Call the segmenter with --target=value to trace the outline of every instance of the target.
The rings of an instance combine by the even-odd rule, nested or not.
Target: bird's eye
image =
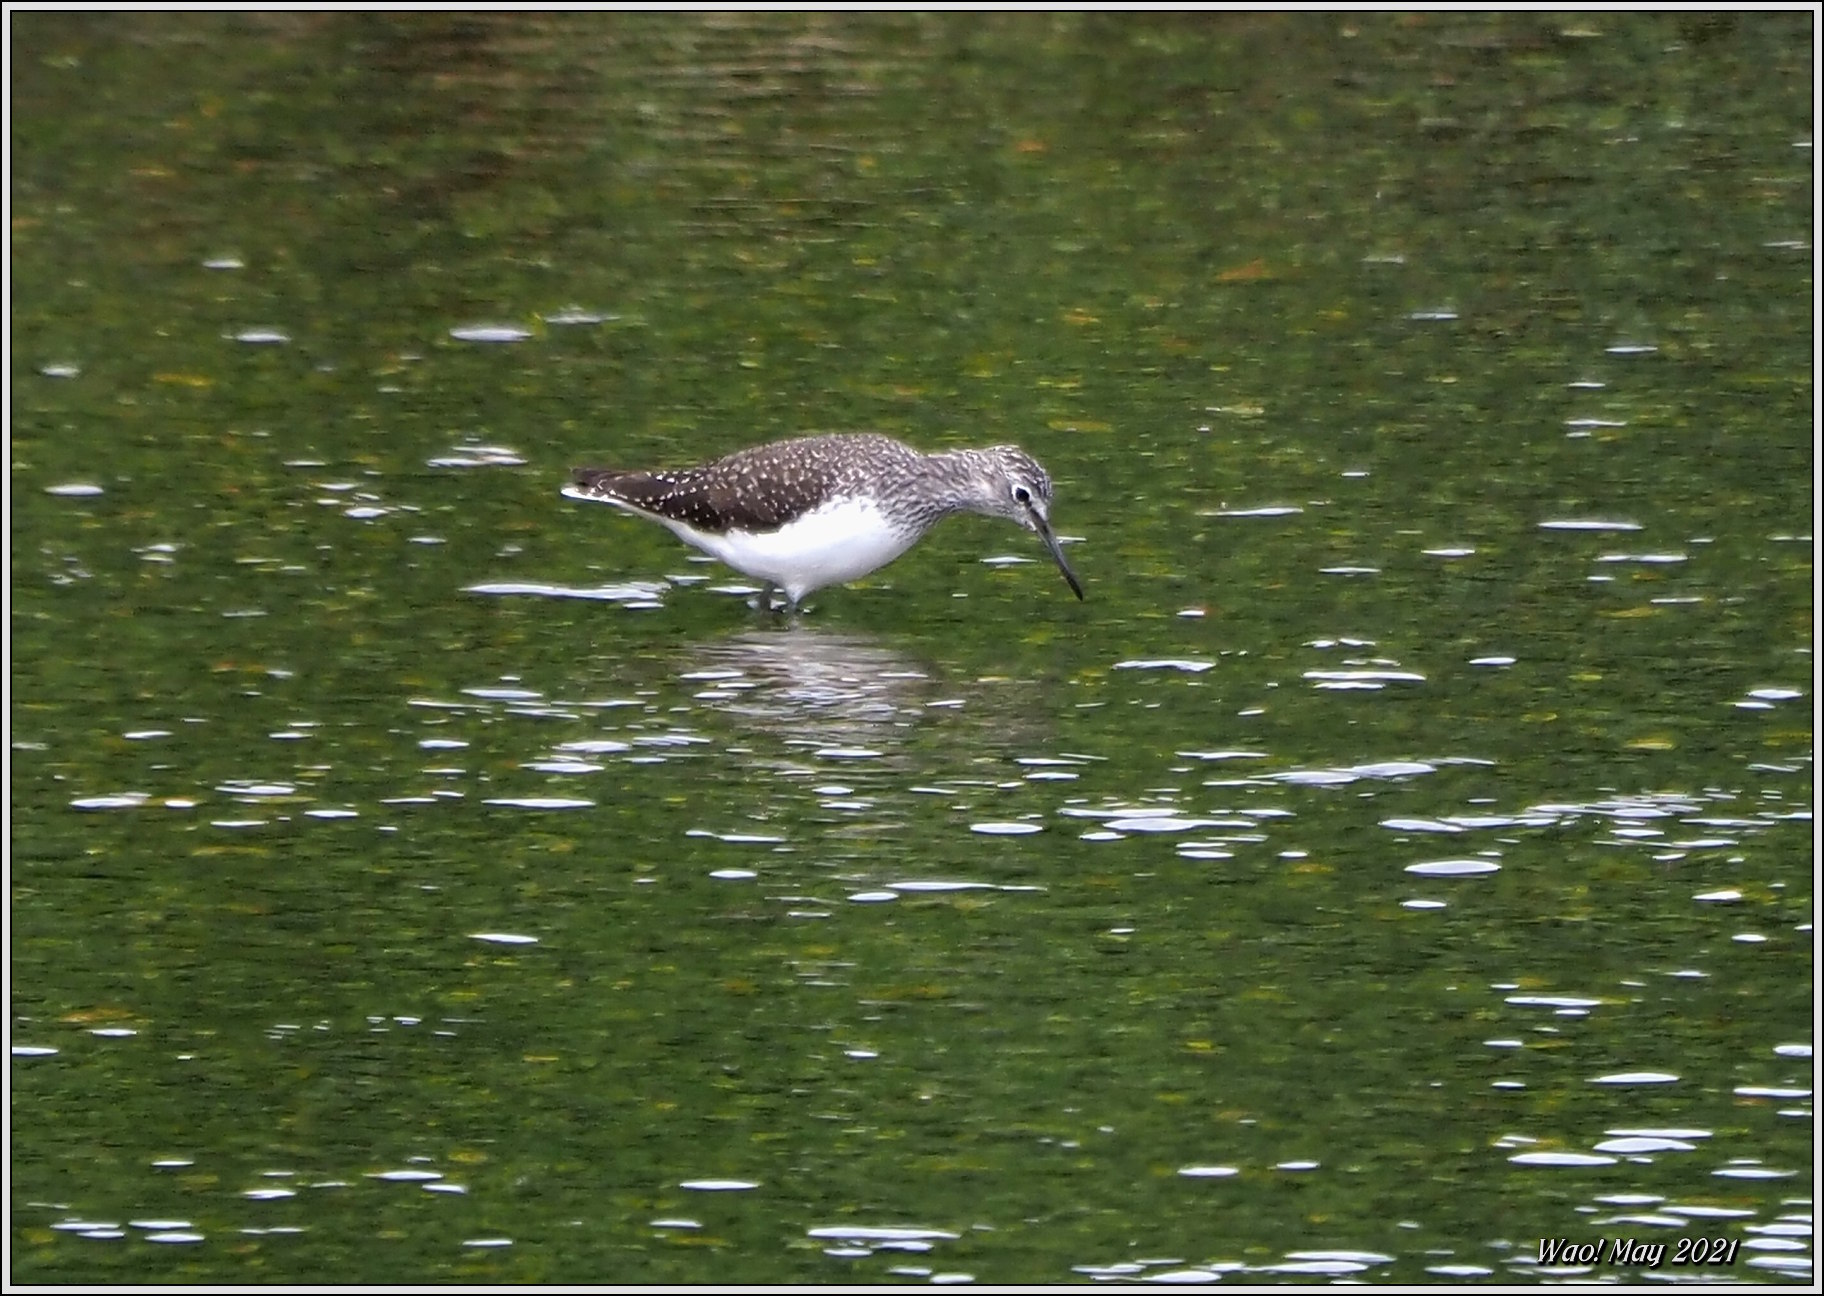
[[[1030,505],[1032,501],[1031,491],[1025,485],[1015,485],[1012,492],[1014,499],[1022,505]]]

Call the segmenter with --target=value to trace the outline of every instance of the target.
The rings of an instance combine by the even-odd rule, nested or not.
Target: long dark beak
[[[1028,511],[1034,529],[1043,541],[1067,582],[1080,601],[1086,598],[1078,579],[1067,562],[1060,542],[1044,517],[1035,509],[1029,507]]]

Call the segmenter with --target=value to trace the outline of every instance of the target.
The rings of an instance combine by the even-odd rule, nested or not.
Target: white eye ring
[[[1012,493],[1015,500],[1024,505],[1030,505],[1032,501],[1031,493],[1026,486],[1016,484],[1013,488]]]

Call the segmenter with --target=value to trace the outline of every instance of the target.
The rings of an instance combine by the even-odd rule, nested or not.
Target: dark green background
[[[1085,1279],[1081,1266],[1250,1266],[1253,1281],[1299,1281],[1313,1251],[1383,1281],[1530,1280],[1539,1238],[1723,1236],[1745,1242],[1729,1278],[1811,1280],[1780,1231],[1811,1210],[1810,1056],[1812,992],[1813,14],[80,14],[12,12],[11,1035],[12,1059],[12,1277],[16,1282],[776,1282]],[[786,626],[757,616],[665,532],[555,495],[572,463],[687,462],[780,434],[866,426],[930,447],[1018,440],[1048,465],[1089,601],[1077,605],[1031,539],[979,518],[947,524],[901,561]],[[1681,1150],[1585,1169],[1514,1164],[1518,1151],[1588,1152],[1627,1128],[1703,1131]],[[638,581],[662,584],[661,607],[470,592],[497,581],[571,592]],[[928,1250],[829,1256],[840,1225],[941,1229]],[[1085,840],[1122,806],[1217,823]],[[528,768],[595,737],[629,743],[586,774]],[[1450,857],[1498,860],[1486,877],[1418,878],[1406,866]],[[988,884],[873,903],[848,898],[920,878]],[[1375,691],[1317,688],[1335,670],[1410,672]],[[435,466],[474,443],[507,447],[519,464]],[[443,1174],[461,1195],[369,1176],[402,1167]],[[1593,999],[1586,1013],[1508,1002],[1515,994]],[[451,334],[480,323],[529,333],[495,346]],[[1633,532],[1542,529],[1567,518],[1633,523]],[[589,802],[571,810],[487,804],[544,795]],[[1592,1084],[1646,1070],[1675,1083]]]

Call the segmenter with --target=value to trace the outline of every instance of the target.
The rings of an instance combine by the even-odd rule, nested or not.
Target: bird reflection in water
[[[930,676],[911,659],[865,636],[833,633],[799,622],[777,631],[749,631],[699,647],[698,662],[682,678],[703,686],[694,698],[723,712],[761,723],[775,733],[823,745],[863,745],[882,736],[882,728],[907,727],[921,717],[933,691]]]

